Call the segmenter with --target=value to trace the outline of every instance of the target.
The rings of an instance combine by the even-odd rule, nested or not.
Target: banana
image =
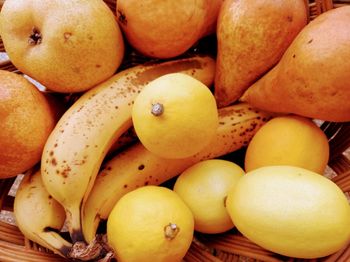
[[[191,157],[183,159],[163,159],[146,150],[140,142],[119,153],[113,158],[105,163],[95,181],[95,183],[89,196],[83,207],[82,218],[83,233],[86,241],[91,242],[94,238],[101,219],[106,220],[116,202],[125,194],[138,187],[149,185],[158,185],[179,174],[193,164],[205,159],[209,159],[219,157],[239,149],[247,145],[250,140],[259,128],[268,120],[272,117],[271,114],[253,108],[244,102],[227,107],[219,109],[219,127],[215,139],[205,148],[197,154]]]
[[[111,156],[129,146],[139,140],[138,139],[138,138],[135,131],[133,127],[131,127],[119,137],[119,139],[112,145],[107,154],[107,157]]]
[[[44,187],[40,173],[40,169],[34,172],[26,174],[23,178],[16,193],[14,203],[14,214],[16,221],[18,227],[25,237],[31,240],[61,256],[66,257],[72,246],[72,244],[68,242],[58,233],[63,227],[65,219],[65,212],[62,206],[57,201],[52,198]]]
[[[65,112],[48,138],[42,156],[41,166],[43,182],[49,193],[65,208],[67,220],[67,226],[73,243],[84,240],[81,227],[81,207],[91,189],[104,157],[110,148],[124,132],[132,126],[131,109],[134,99],[143,87],[149,82],[160,76],[168,73],[181,72],[191,75],[209,86],[213,83],[215,71],[215,60],[208,56],[196,56],[161,63],[136,66],[122,71],[85,93]]]

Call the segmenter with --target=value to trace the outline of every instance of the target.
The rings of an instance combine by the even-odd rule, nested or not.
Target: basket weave
[[[330,256],[324,258],[311,260],[290,258],[279,255],[266,250],[256,245],[240,234],[237,230],[234,229],[223,234],[213,235],[208,235],[195,233],[195,238],[184,260],[201,262],[210,261],[214,262],[221,261],[314,261],[336,261],[343,262],[350,261],[350,243],[338,252]],[[69,261],[52,253],[52,252],[25,238],[18,228],[9,221],[0,221],[0,262],[35,262],[52,261],[52,262]],[[349,197],[350,187],[350,122],[344,123],[339,123],[325,122],[320,126],[329,139],[330,147],[330,157],[328,169],[331,178]],[[349,0],[338,1],[324,0],[311,0],[306,2],[309,12],[309,20],[313,19],[320,14],[330,9],[350,4]],[[0,180],[0,206],[1,214],[13,211],[13,207],[14,197],[10,190],[14,185],[16,178]],[[10,61],[5,59],[0,64],[0,69],[20,73],[12,64]],[[115,13],[116,0],[104,0]],[[3,44],[0,38],[0,52],[5,52]],[[0,0],[0,8],[4,1]]]

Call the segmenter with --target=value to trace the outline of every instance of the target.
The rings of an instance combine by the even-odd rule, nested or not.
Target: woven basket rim
[[[237,230],[233,229],[234,230],[213,236],[209,236],[204,234],[196,233],[195,238],[184,260],[187,261],[238,261],[239,257],[244,257],[262,261],[312,261],[285,257],[266,250],[255,244],[240,234]],[[19,261],[37,262],[52,261],[67,261],[35,243],[25,238],[16,225],[4,221],[0,221],[0,261],[8,262]],[[342,123],[334,123],[326,121],[322,123],[321,128],[329,139],[331,154],[329,166],[333,173],[331,180],[337,184],[348,196],[350,192],[350,122]],[[349,0],[338,1],[326,0],[304,0],[308,8],[308,17],[309,22],[322,13],[328,10],[350,4]],[[15,177],[10,179],[0,180],[0,205],[2,211],[12,211],[14,197],[8,194],[15,181]],[[315,261],[350,261],[350,245],[347,245],[336,253],[327,257]],[[0,69],[18,73],[20,73],[9,59],[3,59],[0,63]],[[104,0],[111,9],[115,12],[116,0]],[[0,38],[0,52],[5,52],[4,46]],[[146,60],[142,59],[134,62],[136,63],[145,62]],[[5,0],[0,0],[1,7]]]

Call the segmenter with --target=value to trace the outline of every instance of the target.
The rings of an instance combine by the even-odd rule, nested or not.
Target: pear
[[[217,17],[223,0],[122,0],[118,0],[116,6],[118,22],[129,44],[135,49],[145,56],[164,59],[178,56],[184,53],[197,42],[200,38],[215,33]]]
[[[83,92],[112,76],[120,65],[124,54],[124,42],[120,28],[115,20],[114,15],[104,1],[98,0],[14,0],[6,0],[1,10],[0,20],[1,36],[7,53],[11,61],[21,72],[30,76],[48,89],[60,93]]]
[[[14,177],[30,169],[40,161],[44,146],[49,136],[57,122],[57,114],[60,110],[59,107],[63,107],[63,103],[55,103],[49,99],[25,77],[16,73],[3,70],[0,70],[0,149],[0,180],[11,177]]]
[[[270,111],[286,113],[292,113],[313,118],[329,121],[339,122],[350,121],[350,23],[350,6],[336,8],[326,12],[319,16],[308,24],[300,33],[289,47],[280,61],[275,67],[258,81],[248,88],[240,100],[245,101],[256,107]]]
[[[224,1],[225,0],[211,0],[206,2],[208,3],[208,4],[206,20],[203,26],[203,31],[202,36],[204,36],[211,35],[216,33],[217,24],[217,20],[220,9]]]
[[[307,14],[305,4],[303,0],[267,0],[263,1],[247,0],[226,0],[223,4],[219,13],[217,24],[217,40],[218,44],[217,65],[217,69],[215,83],[215,95],[219,107],[226,106],[236,101],[249,86],[276,64],[292,41],[300,31],[307,23]]]

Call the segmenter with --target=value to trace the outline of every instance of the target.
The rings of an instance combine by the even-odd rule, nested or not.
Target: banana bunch
[[[18,226],[22,233],[29,239],[49,249],[55,253],[66,258],[72,246],[72,244],[67,241],[58,233],[63,227],[65,219],[65,212],[63,208],[47,191],[42,181],[40,169],[26,174],[21,181],[14,200],[14,215]]]
[[[109,79],[83,94],[63,115],[50,135],[44,148],[41,161],[42,179],[47,191],[65,208],[67,226],[73,243],[83,241],[81,211],[95,181],[96,176],[107,153],[120,136],[132,126],[131,113],[131,107],[136,96],[147,83],[164,74],[179,72],[188,74],[209,86],[213,83],[215,71],[215,60],[208,56],[195,56],[156,64],[135,66],[120,72]]]
[[[163,159],[149,152],[138,142],[126,148],[122,146],[138,139],[132,129],[131,111],[133,102],[137,95],[147,83],[165,74],[179,72],[189,74],[208,86],[212,85],[215,73],[215,60],[208,56],[195,56],[161,63],[140,65],[121,71],[106,81],[86,92],[65,112],[48,138],[41,158],[41,170],[25,177],[15,199],[15,214],[20,229],[28,238],[64,257],[85,260],[92,256],[96,258],[106,255],[109,251],[100,235],[96,234],[101,220],[106,220],[116,202],[126,193],[138,187],[146,185],[158,185],[177,175],[190,166],[202,160],[221,156],[239,149],[246,145],[261,126],[272,117],[269,113],[257,110],[245,103],[241,103],[219,109],[219,127],[215,138],[209,145],[196,155],[183,159]],[[71,238],[71,244],[63,239],[59,232],[65,221]],[[114,157],[109,153],[118,150]]]
[[[137,143],[116,155],[115,157],[105,163],[98,175],[89,196],[82,207],[82,224],[85,241],[90,242],[94,240],[97,229],[101,220],[106,220],[117,201],[125,194],[139,187],[147,185],[158,185],[166,181],[179,174],[187,168],[196,163],[202,160],[219,157],[239,149],[246,145],[257,131],[265,122],[271,118],[270,114],[253,108],[245,103],[238,104],[219,109],[219,127],[216,134],[216,138],[200,152],[191,157],[182,159],[166,159],[158,157],[147,150],[141,143]]]

